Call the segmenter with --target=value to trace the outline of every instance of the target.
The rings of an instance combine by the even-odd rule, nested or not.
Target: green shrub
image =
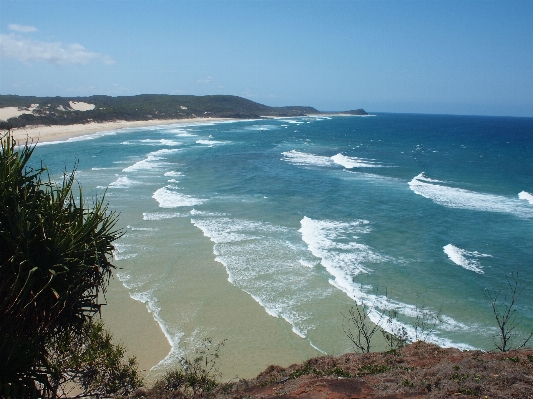
[[[53,341],[62,337],[68,338],[81,332],[88,317],[99,311],[98,295],[105,292],[113,267],[110,261],[113,243],[122,233],[115,229],[117,219],[115,214],[109,212],[102,199],[95,200],[91,208],[86,208],[80,187],[78,200],[73,193],[74,173],[65,174],[62,183],[58,185],[52,182],[45,167],[31,168],[29,162],[35,147],[27,144],[18,148],[9,131],[0,138],[0,367],[0,394],[5,397],[16,398],[43,396],[55,396],[55,382],[60,380],[61,370],[51,363],[49,351]]]
[[[225,340],[213,346],[212,340],[208,338],[204,340],[192,359],[185,357],[181,358],[178,366],[167,372],[154,384],[153,391],[157,392],[174,393],[178,396],[192,397],[205,396],[214,390],[219,384],[220,374],[217,367],[217,362],[220,350],[224,344]]]
[[[105,330],[103,323],[89,320],[84,325],[79,334],[61,337],[53,341],[49,350],[51,361],[56,369],[61,371],[60,380],[55,382],[60,391],[67,393],[69,388],[74,386],[82,390],[81,396],[95,396],[128,395],[142,385],[142,380],[138,374],[136,358],[125,358],[126,349],[121,345],[112,344],[113,337],[109,331]]]

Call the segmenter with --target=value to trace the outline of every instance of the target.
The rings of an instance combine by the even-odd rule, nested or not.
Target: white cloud
[[[32,26],[26,25],[13,24],[9,24],[8,27],[11,30],[16,32],[25,33],[36,32],[37,30],[38,29]]]
[[[56,65],[75,64],[84,65],[91,61],[96,61],[108,64],[114,64],[112,57],[89,51],[81,45],[76,43],[70,44],[64,44],[60,42],[46,42],[26,39],[13,34],[0,34],[0,58],[12,58],[17,59],[25,63],[29,63],[33,61],[40,61]]]
[[[209,77],[202,79],[198,79],[197,82],[200,83],[209,83],[214,80],[213,79],[211,76],[207,76]]]

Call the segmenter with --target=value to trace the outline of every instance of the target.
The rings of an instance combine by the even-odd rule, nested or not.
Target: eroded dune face
[[[35,108],[36,109],[37,108],[39,104],[33,104],[29,107],[4,107],[0,108],[0,120],[6,120],[13,117],[17,117],[24,114],[32,114]]]
[[[39,104],[33,104],[29,107],[4,107],[0,108],[0,120],[7,121],[9,118],[18,117],[24,114],[32,114],[39,106]],[[95,105],[84,102],[80,102],[70,101],[69,104],[70,108],[66,108],[62,106],[57,107],[58,110],[63,111],[87,111],[95,109]]]
[[[92,110],[96,107],[94,106],[96,105],[83,102],[78,102],[70,101],[69,103],[71,108],[74,110],[79,111],[87,111]]]

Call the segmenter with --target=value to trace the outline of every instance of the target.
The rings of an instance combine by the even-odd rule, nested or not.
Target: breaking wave
[[[363,158],[351,157],[339,153],[331,157],[317,155],[294,150],[283,152],[283,160],[295,165],[306,166],[319,166],[326,167],[341,166],[347,169],[358,168],[383,167],[383,165],[376,161]]]
[[[413,178],[409,183],[411,190],[415,193],[431,200],[435,203],[446,207],[488,212],[506,213],[523,218],[533,218],[533,210],[516,199],[499,195],[480,193],[459,188],[448,186],[445,182],[428,178],[422,173]]]
[[[468,251],[461,249],[457,247],[452,244],[449,244],[445,246],[444,245],[443,249],[445,253],[451,261],[457,265],[462,267],[467,270],[473,271],[479,274],[484,274],[483,268],[477,258],[481,258],[492,257],[491,255],[485,254],[480,253],[476,251]]]
[[[370,306],[369,318],[375,323],[390,332],[403,327],[411,339],[416,340],[417,332],[411,324],[393,320],[389,323],[384,323],[385,315],[393,309],[407,319],[420,317],[421,310],[414,305],[406,304],[382,295],[373,294],[370,287],[358,285],[355,278],[358,274],[371,272],[366,264],[377,264],[387,262],[391,262],[395,260],[378,253],[369,247],[356,241],[358,235],[370,233],[369,221],[359,220],[351,222],[343,222],[327,220],[315,220],[305,216],[301,221],[301,227],[300,232],[304,241],[313,255],[320,259],[323,266],[333,278],[329,283],[344,292],[358,303],[363,303]],[[464,349],[474,349],[467,344],[455,343],[434,333],[426,337],[427,341],[436,343],[442,346],[457,347]],[[459,323],[448,316],[439,328],[446,330],[454,330]],[[436,313],[429,310],[424,311],[431,317],[436,317]],[[463,330],[470,327],[461,324]]]
[[[160,207],[163,208],[189,207],[202,204],[206,202],[206,200],[193,197],[173,190],[173,187],[169,186],[164,187],[159,189],[153,193],[152,197],[158,202]]]

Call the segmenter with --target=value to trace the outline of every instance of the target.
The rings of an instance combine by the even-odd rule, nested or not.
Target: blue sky
[[[313,0],[301,1],[251,0],[247,1],[115,0],[0,0],[0,93],[43,96],[130,95],[146,93],[182,94],[233,94],[272,106],[309,105],[325,111],[364,108],[368,111],[533,116],[533,1],[371,1]]]

